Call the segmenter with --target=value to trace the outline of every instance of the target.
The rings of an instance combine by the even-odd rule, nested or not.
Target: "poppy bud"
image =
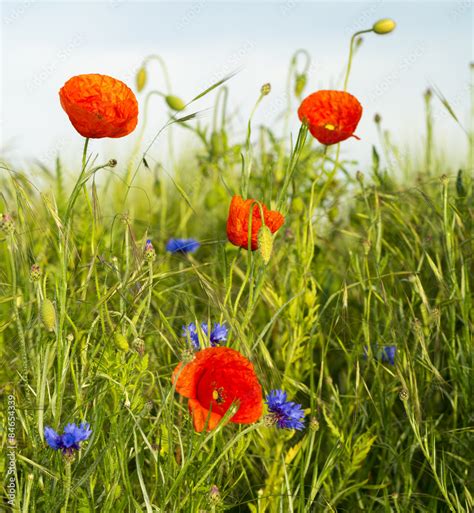
[[[305,87],[307,82],[307,78],[306,74],[302,73],[304,74],[297,74],[295,78],[295,80],[294,93],[296,97],[300,98],[303,91]]]
[[[143,90],[146,84],[147,80],[147,74],[146,69],[143,65],[138,71],[136,75],[136,83],[137,91],[140,92]]]
[[[121,334],[121,333],[117,332],[114,335],[114,340],[116,348],[120,350],[120,351],[127,352],[129,351],[129,345],[126,338]]]
[[[268,95],[271,91],[271,84],[269,83],[265,83],[261,88],[261,94],[264,96]]]
[[[14,231],[14,222],[12,216],[7,213],[0,215],[0,230],[3,231],[8,234],[12,234]]]
[[[301,197],[297,197],[293,200],[293,204],[292,205],[295,212],[295,213],[300,214],[303,212],[305,207],[304,202]]]
[[[186,105],[185,104],[183,100],[176,96],[170,95],[165,96],[165,100],[168,106],[172,109],[176,111],[180,111],[184,110]]]
[[[46,330],[50,332],[54,330],[56,325],[56,315],[55,308],[53,304],[50,300],[46,298],[41,305],[40,313],[41,319]]]
[[[380,35],[388,34],[394,30],[396,26],[396,24],[392,19],[386,18],[388,19],[381,19],[374,23],[372,29],[374,32]]]
[[[117,160],[115,159],[110,159],[107,164],[108,167],[115,167],[117,164]]]
[[[374,116],[374,121],[376,124],[380,124],[381,120],[382,119],[380,114],[376,113]]]
[[[40,266],[38,264],[34,264],[31,266],[30,273],[30,280],[34,282],[38,282],[41,277],[41,275],[42,275]]]
[[[268,264],[272,253],[273,245],[273,238],[271,230],[264,224],[260,229],[258,233],[258,249],[263,260],[265,264]]]

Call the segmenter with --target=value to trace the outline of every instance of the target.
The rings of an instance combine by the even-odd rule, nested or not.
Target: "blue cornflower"
[[[395,365],[395,361],[396,347],[395,345],[389,345],[387,346],[383,346],[381,350],[381,361],[384,363],[388,363],[391,365]]]
[[[194,349],[199,350],[200,346],[199,340],[199,336],[197,330],[196,324],[193,322],[189,324],[182,327],[182,336],[188,338],[192,344]]]
[[[269,413],[268,417],[271,423],[277,424],[279,428],[295,429],[300,431],[305,426],[303,421],[305,414],[301,406],[293,402],[287,401],[287,393],[281,390],[272,390],[266,397],[266,403],[268,406]]]
[[[210,337],[210,342],[213,347],[220,345],[227,340],[228,329],[225,325],[225,323],[221,324],[219,323],[215,323],[211,332]],[[206,327],[207,329],[207,324]]]
[[[50,427],[46,426],[44,432],[45,440],[52,449],[57,450],[61,449],[66,454],[71,454],[75,450],[80,450],[80,442],[87,440],[90,436],[92,432],[89,423],[81,423],[79,427],[74,423],[70,423],[65,426],[63,434],[59,435],[55,430]]]
[[[166,251],[173,253],[193,253],[200,247],[200,243],[194,239],[189,239],[171,238],[168,242],[166,246]]]
[[[210,344],[213,347],[217,346],[226,341],[228,332],[228,329],[225,324],[215,323],[209,336],[208,324],[203,322],[200,326],[202,333],[209,338]],[[199,334],[197,330],[196,324],[193,322],[185,326],[182,327],[182,336],[188,338],[188,336],[195,350],[199,350],[200,348]]]
[[[379,349],[380,348],[376,345],[371,349],[375,359],[380,361],[383,363],[387,363],[391,365],[395,365],[395,361],[396,347],[395,345],[389,345],[383,346]],[[367,360],[368,352],[368,347],[364,345],[364,351],[363,358]]]

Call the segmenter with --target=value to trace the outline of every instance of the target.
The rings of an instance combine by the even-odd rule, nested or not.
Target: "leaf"
[[[229,80],[239,72],[241,70],[236,70],[223,78],[206,89],[206,90],[199,94],[190,101],[187,105],[188,105],[201,98],[206,95],[213,90]]]

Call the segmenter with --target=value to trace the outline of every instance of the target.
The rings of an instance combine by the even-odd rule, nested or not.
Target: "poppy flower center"
[[[324,125],[324,128],[328,129],[326,130],[330,130],[332,131],[336,129],[335,125],[328,123]]]
[[[214,372],[205,372],[199,382],[197,388],[197,399],[203,407],[221,415],[224,415],[231,403],[233,399],[231,391],[226,389],[223,385],[223,381]]]

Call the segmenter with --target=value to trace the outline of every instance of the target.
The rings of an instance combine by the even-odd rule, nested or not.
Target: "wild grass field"
[[[450,165],[449,151],[433,130],[432,104],[441,101],[451,117],[461,119],[443,96],[419,89],[420,102],[427,104],[424,148],[410,155],[394,144],[390,129],[378,115],[379,144],[366,148],[373,161],[362,168],[340,149],[345,144],[319,145],[304,122],[296,135],[284,130],[285,122],[311,90],[293,66],[288,75],[293,108],[284,113],[280,125],[253,126],[251,114],[243,131],[229,129],[227,99],[232,93],[231,77],[203,95],[214,109],[212,118],[196,116],[191,103],[183,113],[169,97],[169,118],[159,139],[183,129],[195,135],[198,150],[186,158],[175,143],[173,168],[166,167],[142,145],[124,162],[96,152],[93,138],[87,140],[75,168],[64,169],[60,154],[54,167],[42,167],[42,176],[32,179],[29,170],[2,160],[0,177],[0,315],[3,473],[3,511],[32,512],[333,512],[468,512],[473,510],[473,237],[472,130],[452,124],[471,143],[461,169]],[[281,390],[304,410],[303,429],[282,429],[266,404],[259,420],[244,425],[227,421],[240,408],[237,401],[214,429],[196,432],[186,398],[177,392],[173,372],[182,361],[181,370],[197,358],[193,335],[202,349],[210,345],[216,322],[228,330],[220,344],[238,351],[251,362],[265,397],[272,390]],[[284,225],[273,235],[259,230],[257,251],[229,244],[225,227],[234,194],[255,199],[259,218],[262,204],[285,215]],[[51,428],[60,435],[68,423],[90,425],[77,447],[53,447]],[[193,238],[201,245],[195,252],[167,252],[169,238]],[[265,109],[269,87],[256,84],[256,109]],[[140,109],[145,109],[147,88],[137,93]],[[219,404],[225,385],[212,391],[215,406]],[[146,68],[137,76],[139,89],[144,87]],[[199,325],[195,334],[182,329],[192,323]],[[143,143],[140,125],[132,137]]]

